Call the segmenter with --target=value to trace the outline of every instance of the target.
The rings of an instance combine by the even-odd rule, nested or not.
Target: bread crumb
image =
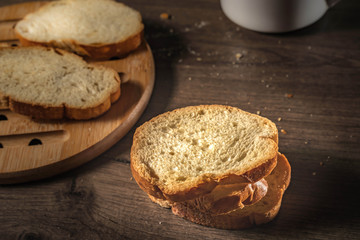
[[[160,220],[159,224],[161,225],[162,223]]]
[[[276,120],[280,122],[282,119],[281,117],[280,117]]]
[[[284,95],[286,96],[285,97],[289,98],[293,98],[293,94],[288,93]]]
[[[307,145],[308,143],[308,141],[305,141],[304,144]]]
[[[205,26],[209,25],[209,22],[203,21],[199,22],[201,23],[196,23],[194,24],[196,28],[197,27],[199,29],[203,28]]]
[[[182,63],[183,61],[183,59],[179,59],[178,62],[178,63]]]
[[[197,57],[196,60],[198,61],[202,61],[202,58],[201,57]]]
[[[321,160],[320,165],[321,166],[325,165],[324,164]]]
[[[188,80],[191,81],[193,79],[190,77],[188,77]]]
[[[268,84],[266,84],[266,88],[269,88],[271,86]]]
[[[199,55],[196,53],[197,52],[190,48],[186,49],[188,50],[190,54],[195,55]]]
[[[312,175],[315,176],[316,174],[316,172],[313,172]]]
[[[255,112],[259,115],[262,113],[259,111]]]
[[[286,134],[287,134],[287,131],[283,129],[281,129],[281,133]]]
[[[172,16],[167,13],[161,13],[160,16],[161,19],[170,19],[171,17]]]
[[[130,181],[134,180],[133,179],[133,177],[130,177]]]
[[[236,53],[236,55],[235,56],[238,61],[244,56],[240,53]]]

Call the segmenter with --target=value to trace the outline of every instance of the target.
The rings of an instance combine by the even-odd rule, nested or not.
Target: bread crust
[[[77,54],[83,57],[87,60],[95,60],[93,61],[107,60],[116,57],[123,57],[138,48],[141,44],[143,40],[143,28],[136,34],[131,36],[124,41],[120,41],[116,43],[106,44],[91,44],[93,45],[86,44],[82,44],[74,40],[69,39],[65,40],[58,41],[40,42],[33,41],[26,38],[19,33],[15,30],[15,35],[19,40],[22,46],[38,46],[60,48]]]
[[[133,139],[133,144],[131,150],[131,168],[134,178],[142,189],[148,194],[160,199],[176,202],[186,201],[197,198],[200,196],[210,193],[216,186],[225,184],[242,183],[246,184],[255,183],[271,173],[275,167],[277,162],[278,151],[277,142],[277,131],[269,140],[270,144],[273,146],[272,157],[266,160],[261,164],[245,172],[232,172],[219,176],[203,175],[199,177],[196,183],[179,186],[175,186],[171,188],[162,185],[158,182],[158,178],[155,174],[149,175],[150,170],[143,166],[136,165],[139,161],[139,156],[137,156],[136,149],[140,136],[141,126],[135,132]],[[191,106],[186,109],[196,108],[195,109],[220,107],[234,111],[240,111],[246,114],[253,115],[251,114],[236,108],[220,105],[202,105],[198,106]],[[148,122],[155,121],[162,117],[166,116],[171,113],[169,112],[156,116]],[[172,112],[182,111],[182,109],[177,109]]]
[[[289,162],[283,154],[279,154],[278,162],[277,166],[269,176],[265,178],[269,184],[269,190],[266,196],[253,205],[240,208],[229,213],[221,214],[214,214],[207,212],[200,211],[196,206],[187,202],[177,202],[172,205],[172,212],[177,215],[195,223],[211,227],[226,229],[239,229],[248,228],[257,225],[263,224],[268,222],[275,218],[280,209],[283,195],[290,183],[291,175],[291,168]]]

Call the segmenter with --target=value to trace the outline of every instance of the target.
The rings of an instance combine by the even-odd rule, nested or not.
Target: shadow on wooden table
[[[327,33],[336,32],[345,32],[349,30],[358,29],[360,30],[360,24],[359,26],[360,19],[360,15],[358,12],[358,8],[354,8],[349,2],[345,1],[341,1],[339,4],[329,9],[326,13],[320,20],[306,28],[296,31],[284,34],[284,36],[298,37],[299,36],[313,35],[322,32],[329,32]]]
[[[359,227],[359,219],[360,213],[358,205],[360,201],[360,195],[358,183],[360,180],[359,171],[355,166],[351,167],[351,163],[345,159],[336,159],[336,164],[326,163],[322,171],[312,172],[305,169],[306,163],[292,163],[293,171],[293,178],[289,189],[285,194],[278,221],[284,226],[281,227],[289,230],[284,236],[299,238],[315,237],[320,232],[327,232],[329,237],[334,235],[338,231],[342,231],[338,226],[343,226],[343,231],[347,231],[351,231]],[[323,159],[323,157],[313,156],[312,161],[319,163],[318,159]],[[334,223],[337,223],[335,229]],[[304,161],[311,161],[309,159]]]

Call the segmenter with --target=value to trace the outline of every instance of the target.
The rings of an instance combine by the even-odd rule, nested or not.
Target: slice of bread
[[[278,158],[277,165],[271,174],[265,178],[268,183],[269,187],[268,191],[265,197],[255,204],[250,206],[245,206],[244,208],[240,208],[229,213],[215,215],[208,212],[199,211],[199,209],[194,205],[187,202],[177,202],[172,205],[172,210],[174,214],[196,223],[207,226],[226,229],[239,229],[248,228],[255,225],[259,225],[270,221],[275,218],[279,211],[281,204],[283,195],[290,182],[291,174],[291,168],[288,161],[284,155],[280,154]]]
[[[23,46],[36,45],[40,45],[60,48],[74,52],[89,59],[103,60],[124,55],[135,49],[140,45],[142,40],[144,27],[142,23],[142,18],[139,12],[121,3],[110,0],[62,0],[52,2],[42,7],[37,11],[29,14],[22,20],[17,23],[15,27],[15,32]]]
[[[278,146],[278,133],[275,124],[269,120],[254,114],[251,114],[234,107],[218,105],[201,105],[186,107],[162,114],[145,123],[137,129],[134,135],[131,151],[131,167],[134,178],[142,189],[150,195],[157,199],[175,201],[183,201],[190,200],[211,192],[217,185],[238,184],[247,184],[257,182],[269,174],[276,165]]]
[[[82,58],[76,55],[62,50],[42,47],[23,47],[19,48],[6,48],[0,49],[0,93],[9,105],[10,110],[22,114],[42,119],[60,119],[64,118],[77,119],[88,119],[96,117],[107,111],[110,107],[120,96],[120,79],[118,73],[112,69],[86,63]]]

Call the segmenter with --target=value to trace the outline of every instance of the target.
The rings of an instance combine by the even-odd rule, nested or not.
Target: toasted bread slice
[[[211,192],[217,185],[238,184],[247,184],[257,182],[269,174],[276,165],[278,147],[277,143],[278,137],[277,129],[274,123],[267,119],[254,114],[251,114],[234,107],[218,105],[201,105],[186,107],[162,114],[145,123],[137,129],[134,135],[131,151],[131,167],[134,178],[142,189],[150,195],[158,199],[174,201],[183,201],[190,200]]]
[[[18,22],[15,27],[15,32],[20,41],[23,46],[39,45],[60,48],[70,51],[90,59],[100,60],[123,56],[140,46],[142,40],[144,27],[142,23],[142,18],[139,12],[121,3],[111,0],[62,0],[49,3],[42,7],[37,11],[26,15],[24,19]]]
[[[217,215],[201,211],[195,206],[186,202],[177,202],[172,205],[172,209],[173,213],[190,221],[203,225],[217,228],[228,229],[239,229],[248,228],[252,226],[266,223],[275,218],[279,211],[281,204],[283,195],[290,182],[291,174],[291,168],[288,161],[284,155],[280,154],[278,158],[277,165],[271,174],[265,178],[269,186],[267,194],[258,202],[250,206],[246,206],[225,214],[217,214]]]
[[[62,50],[42,47],[22,47],[20,48],[6,48],[0,49],[0,92],[2,109],[7,103],[12,111],[22,114],[41,119],[60,119],[64,118],[75,119],[88,119],[96,117],[107,111],[110,107],[120,96],[120,78],[117,72],[112,69],[86,63],[82,58],[76,55]]]

